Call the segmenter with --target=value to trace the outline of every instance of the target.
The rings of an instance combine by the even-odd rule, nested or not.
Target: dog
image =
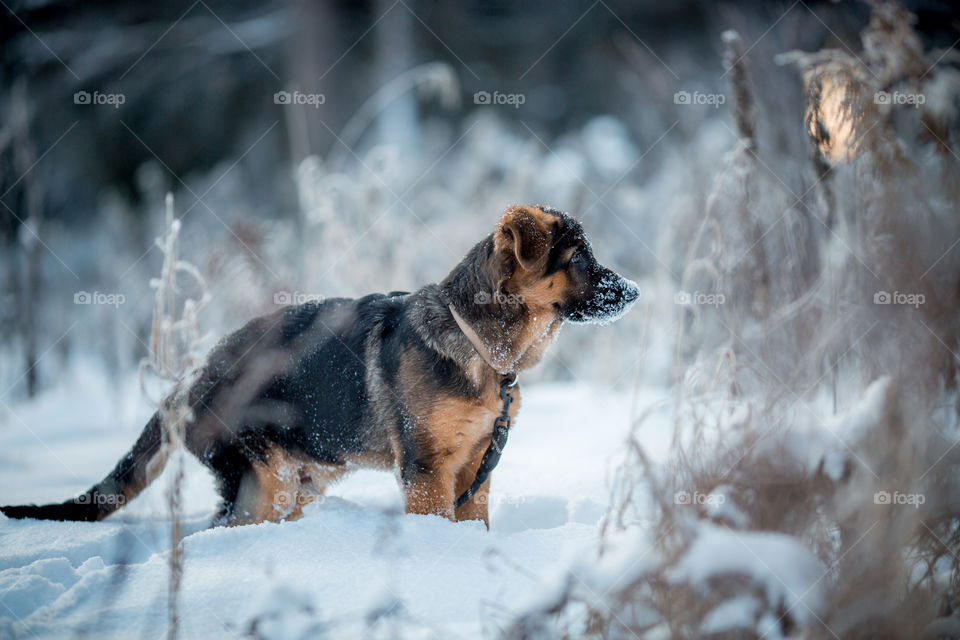
[[[443,281],[414,291],[305,302],[256,318],[222,340],[189,380],[181,382],[161,404],[134,445],[106,478],[78,497],[59,504],[0,507],[8,517],[98,522],[140,493],[163,470],[173,439],[170,424],[180,424],[184,446],[214,473],[222,500],[213,524],[235,525],[294,519],[329,484],[356,467],[394,470],[404,495],[406,513],[435,514],[455,521],[481,520],[488,526],[489,478],[459,507],[456,498],[471,488],[504,404],[500,390],[510,395],[507,414],[514,419],[519,407],[519,388],[502,386],[501,380],[535,366],[564,323],[611,322],[625,313],[640,296],[637,285],[599,264],[578,220],[552,207],[514,205],[506,209],[493,232],[474,247]]]

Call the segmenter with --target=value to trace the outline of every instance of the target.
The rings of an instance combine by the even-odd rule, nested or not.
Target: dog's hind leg
[[[246,452],[240,447],[229,447],[219,451],[214,455],[200,456],[202,460],[215,476],[218,491],[221,499],[217,512],[212,521],[212,526],[228,526],[234,524],[237,502],[245,477],[252,472],[253,468],[251,461]]]
[[[298,456],[292,456],[276,447],[266,453],[261,460],[254,461],[236,484],[236,491],[228,505],[227,497],[224,493],[224,504],[226,508],[221,517],[224,524],[235,525],[250,524],[268,521],[276,522],[294,520],[302,516],[302,508],[322,495],[327,485],[345,473],[346,469],[339,466],[318,464]]]
[[[285,479],[268,464],[255,463],[252,470],[242,478],[233,508],[233,516],[230,525],[254,524],[266,521],[278,522],[290,515],[297,509],[296,500],[298,489],[298,484],[295,479]]]

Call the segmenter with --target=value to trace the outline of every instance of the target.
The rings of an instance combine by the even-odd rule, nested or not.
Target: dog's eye
[[[582,260],[583,255],[581,251],[577,251],[571,258],[570,260],[570,264],[575,265],[579,264]]]

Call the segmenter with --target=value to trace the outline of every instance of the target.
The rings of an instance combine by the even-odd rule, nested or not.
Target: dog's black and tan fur
[[[640,295],[635,285],[598,264],[577,220],[550,207],[514,206],[507,209],[493,233],[476,245],[441,283],[428,285],[413,293],[374,294],[358,299],[335,299],[289,307],[256,319],[221,341],[192,382],[175,391],[149,422],[133,448],[105,479],[78,498],[60,504],[1,507],[7,517],[99,521],[138,493],[160,473],[165,462],[164,417],[185,401],[193,415],[185,431],[185,446],[215,474],[222,500],[217,523],[240,524],[299,517],[302,505],[323,492],[325,485],[357,466],[396,470],[405,496],[406,512],[441,515],[454,520],[487,520],[488,480],[464,506],[454,509],[454,499],[472,483],[502,404],[498,396],[500,373],[526,370],[537,363],[564,321],[583,322],[616,318]],[[481,356],[450,312],[452,306],[489,351]],[[520,402],[514,402],[509,413],[514,417]]]

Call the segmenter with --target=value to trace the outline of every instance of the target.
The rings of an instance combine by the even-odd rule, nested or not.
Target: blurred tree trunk
[[[38,344],[37,310],[38,302],[42,296],[42,288],[40,244],[35,238],[31,237],[25,244],[26,269],[25,273],[26,289],[25,294],[22,298],[24,311],[23,316],[23,332],[25,347],[24,354],[25,358],[24,362],[27,372],[25,377],[28,397],[35,397],[38,386],[37,373],[38,355]],[[41,217],[38,209],[26,220],[39,236],[41,222]]]
[[[38,389],[37,365],[38,361],[38,323],[37,310],[39,302],[43,297],[43,291],[41,254],[42,246],[39,240],[42,224],[42,214],[41,193],[29,174],[36,160],[36,152],[30,134],[30,107],[27,102],[22,84],[14,93],[13,104],[14,139],[13,146],[13,164],[16,177],[20,182],[14,186],[14,193],[19,192],[20,197],[14,201],[22,204],[21,213],[16,215],[22,220],[18,232],[18,245],[21,249],[24,262],[24,268],[18,281],[20,286],[16,297],[20,311],[20,330],[24,346],[24,378],[28,397],[34,397]],[[16,211],[16,203],[12,208]]]
[[[312,154],[326,155],[332,145],[337,144],[334,136],[328,128],[337,131],[336,118],[331,117],[339,98],[330,90],[334,85],[332,79],[337,71],[338,59],[341,55],[337,6],[333,3],[308,0],[294,0],[291,13],[292,21],[292,34],[289,54],[290,62],[291,86],[276,89],[298,90],[310,94],[323,94],[327,100],[318,108],[308,104],[288,105],[284,110],[290,141],[290,149],[294,166]],[[341,95],[339,103],[343,102]]]
[[[412,51],[411,34],[413,17],[408,9],[402,4],[396,4],[390,0],[377,0],[374,15],[384,17],[376,30],[376,50],[377,84],[373,91],[387,84],[401,74],[414,66]],[[407,155],[415,152],[418,139],[416,97],[414,92],[408,90],[392,103],[385,105],[377,121],[378,142],[397,146]]]

